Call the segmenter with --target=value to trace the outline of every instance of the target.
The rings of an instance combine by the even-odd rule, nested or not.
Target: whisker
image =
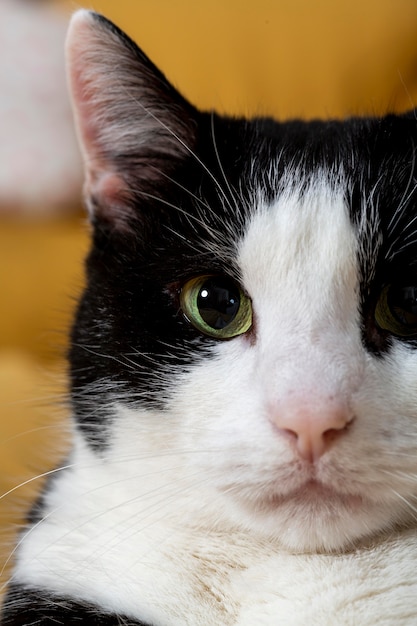
[[[53,541],[48,544],[48,548],[63,540],[74,532],[79,530],[95,521],[104,517],[131,504],[139,501],[142,499],[156,493],[161,493],[161,487],[157,487],[135,497],[125,500],[105,509],[94,515],[89,517],[81,523],[73,527]],[[165,497],[161,498],[155,503],[151,504],[145,508],[141,509],[140,513],[146,512],[149,514],[139,519],[145,519],[152,515],[154,509],[158,511],[158,505],[167,501],[166,494]],[[80,497],[84,497],[89,496],[100,489],[113,485],[113,483],[108,483],[99,487],[82,493]],[[63,507],[65,505],[61,505],[49,513],[39,522],[34,526],[32,530],[38,527],[41,522],[51,518],[50,517]],[[5,567],[12,557],[17,547],[22,544],[25,538],[31,533],[29,532],[24,536],[6,562]],[[180,488],[171,493],[171,499],[175,497],[183,491],[183,488]],[[99,550],[97,549],[86,557],[88,561]],[[36,559],[40,557],[43,551],[43,550],[32,556],[34,557],[31,558]],[[126,479],[122,479],[114,482],[116,484],[124,481]],[[113,531],[118,524],[116,523],[109,531]],[[172,484],[166,486],[168,490],[171,489]],[[147,527],[144,527],[138,530],[142,531]],[[206,476],[201,484],[207,480]],[[104,548],[108,549],[108,542]],[[137,519],[135,515],[130,517]],[[195,472],[197,476],[200,472]],[[195,488],[192,485],[190,489]],[[118,545],[119,541],[115,544]],[[165,491],[162,491],[164,495]]]
[[[86,352],[104,359],[115,361],[121,365],[126,366],[133,370],[135,369],[132,365],[123,361],[114,355],[112,354],[104,353],[94,349],[90,346],[83,344],[74,343],[73,345],[80,348]],[[139,368],[139,364],[135,364],[135,368]]]
[[[65,429],[65,425],[61,423],[53,423],[55,424],[50,424],[33,428],[17,433],[6,438],[0,440],[0,446],[5,445],[13,441],[29,435],[44,431],[53,431],[55,430],[63,432]]]
[[[391,232],[395,230],[402,216],[404,209],[408,204],[410,199],[415,192],[417,188],[416,183],[412,188],[412,184],[416,178],[414,177],[416,157],[414,143],[413,141],[413,151],[412,162],[409,176],[406,187],[397,207],[395,211],[388,224],[388,231]]]
[[[18,550],[33,532],[42,524],[48,520],[65,506],[65,503],[56,507],[45,515],[25,532],[12,550],[3,564],[0,574],[1,579],[9,564]],[[109,507],[63,534],[56,540],[49,545],[51,545],[71,534],[75,530],[81,528],[90,522],[100,518],[116,510],[121,507],[132,503],[139,500],[144,496],[149,496],[154,492],[158,492],[158,488],[150,491],[113,506]],[[5,497],[20,487],[37,479],[57,473],[63,470],[78,468],[88,469],[90,467],[95,467],[95,463],[89,464],[73,463],[55,469],[33,477],[10,490],[1,497]],[[165,453],[158,453],[157,457],[178,457],[178,454],[192,454],[204,452],[211,453],[215,451],[214,449],[199,451],[195,449],[187,450],[182,448],[178,450],[170,450]],[[111,483],[107,483],[86,491],[79,495],[80,499],[86,497],[101,489],[105,489],[111,486],[125,482],[127,478],[121,478]],[[142,455],[129,455],[123,458],[119,458],[112,462],[119,463],[123,463],[140,460],[152,459],[156,455],[148,454]],[[7,586],[13,579],[13,574],[0,588],[1,594]],[[162,474],[168,470],[165,468],[159,471],[152,472],[152,475]],[[141,473],[128,478],[132,479],[145,476]],[[170,469],[174,469],[178,466],[174,465]],[[151,511],[152,504],[148,507]],[[182,491],[178,489],[178,494]],[[41,555],[40,551],[37,556]]]
[[[408,247],[413,246],[417,243],[417,237],[410,241],[404,244],[398,249],[394,252],[391,252],[392,248],[397,244],[399,239],[400,239],[400,235],[390,248],[389,252],[390,254],[388,259],[392,260],[400,253],[404,252]]]
[[[405,478],[408,482],[412,483],[416,483],[417,485],[417,474],[400,470],[388,470],[382,467],[380,471],[386,475],[390,476],[393,478],[399,478],[403,481]],[[413,457],[413,455],[409,454],[411,455],[407,455],[409,458]]]
[[[215,242],[223,235],[210,226],[207,221],[204,221],[195,215],[190,213],[181,207],[152,193],[141,190],[137,190],[138,193],[143,196],[154,200],[159,202],[164,205],[174,209],[178,212],[184,215],[190,222],[194,222],[200,226],[213,239],[213,242]]]
[[[143,498],[155,495],[161,496],[155,501],[140,510],[140,517],[134,514],[123,520],[124,525],[131,520],[135,520],[134,521],[117,533],[112,540],[106,542],[104,549],[115,548],[123,542],[127,538],[131,536],[130,531],[134,528],[134,534],[141,533],[155,523],[154,514],[165,509],[165,505],[177,499],[178,495],[182,495],[188,493],[192,493],[196,487],[200,487],[209,482],[209,478],[206,474],[203,479],[196,484],[194,483],[186,488],[181,487],[172,491],[172,484],[167,484],[164,488],[158,487],[127,501],[120,504],[120,508],[128,504],[139,501]],[[97,548],[94,552],[90,552],[86,560],[100,556],[104,553],[102,548]],[[105,532],[113,536],[115,528],[119,529],[119,522],[117,522],[109,528],[107,528]],[[148,525],[142,526],[143,521],[150,518],[152,516],[152,520]],[[201,470],[191,475],[191,477],[201,475]],[[141,525],[136,527],[138,520]],[[102,514],[106,515],[107,511]]]
[[[215,135],[214,124],[214,115],[212,112],[210,119],[211,125],[211,134],[213,145],[215,151],[216,159],[222,175],[222,177],[227,187],[230,196],[234,202],[236,212],[238,212],[239,207],[235,193],[232,189],[228,179],[225,173],[220,157],[218,149]]]
[[[167,174],[167,173],[153,165],[149,166],[160,175],[174,184],[179,188],[184,191],[193,199],[197,202],[199,206],[202,206],[215,216],[215,213],[208,203],[204,201],[204,199],[200,197],[195,194],[189,189]]]
[[[20,547],[27,538],[39,527],[41,523],[45,521],[64,505],[61,505],[46,515],[40,520],[30,527],[28,531],[22,536],[6,559],[0,572],[0,579],[2,578],[5,572],[7,567]],[[13,573],[12,575],[4,584],[0,586],[0,595],[4,592],[6,588],[14,579]]]
[[[203,161],[198,156],[174,131],[149,109],[145,106],[131,93],[126,88],[124,84],[120,84],[120,88],[125,91],[126,95],[134,102],[148,115],[162,127],[165,130],[190,154],[209,176],[212,180],[228,205],[230,209],[233,209],[227,196],[221,185],[213,174]]]
[[[417,520],[417,506],[416,507],[412,505],[409,501],[395,490],[391,488],[391,492],[399,498],[407,507],[409,509],[415,513],[416,515],[413,515],[413,519]]]
[[[59,467],[36,475],[22,482],[5,492],[0,495],[0,501],[6,497],[13,493],[19,489],[38,480],[55,474],[66,469],[68,469],[75,466],[72,464],[67,465]]]

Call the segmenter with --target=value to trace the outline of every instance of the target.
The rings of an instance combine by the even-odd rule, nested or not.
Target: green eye
[[[229,339],[249,331],[252,324],[252,308],[250,300],[236,283],[228,277],[220,276],[203,275],[190,280],[183,286],[180,296],[181,307],[184,315],[195,328],[205,334],[220,339]]]
[[[379,327],[401,337],[408,337],[417,336],[417,285],[405,283],[398,285],[387,285],[382,291],[375,312],[375,319]]]

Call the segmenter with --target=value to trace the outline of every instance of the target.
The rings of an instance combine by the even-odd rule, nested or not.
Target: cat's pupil
[[[218,330],[222,329],[231,323],[236,316],[240,306],[240,296],[238,288],[228,278],[214,277],[206,280],[199,292],[197,299],[197,306],[200,314],[205,323],[212,328]]]
[[[417,328],[417,286],[413,285],[405,285],[407,286],[394,287],[389,291],[388,300],[389,307],[395,316],[402,324]]]

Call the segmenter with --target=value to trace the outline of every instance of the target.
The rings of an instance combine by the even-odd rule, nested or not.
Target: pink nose
[[[301,400],[284,403],[274,409],[271,416],[271,420],[281,434],[292,440],[299,455],[304,459],[311,461],[316,460],[322,456],[336,439],[346,431],[346,427],[352,420],[352,414],[344,403],[329,399],[314,398],[310,403]]]

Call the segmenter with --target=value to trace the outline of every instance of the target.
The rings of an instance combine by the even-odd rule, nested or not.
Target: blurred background
[[[66,336],[76,298],[82,287],[82,265],[88,242],[88,227],[81,205],[82,172],[66,89],[63,47],[68,19],[73,10],[84,4],[58,0],[0,0],[0,495],[0,559],[1,583],[5,582],[13,548],[13,537],[20,527],[29,503],[43,483],[37,476],[51,469],[65,453],[65,364]],[[84,5],[104,13],[131,35],[177,87],[197,106],[234,114],[269,114],[282,118],[340,117],[412,109],[417,101],[417,2],[411,0],[217,0],[91,0]]]

